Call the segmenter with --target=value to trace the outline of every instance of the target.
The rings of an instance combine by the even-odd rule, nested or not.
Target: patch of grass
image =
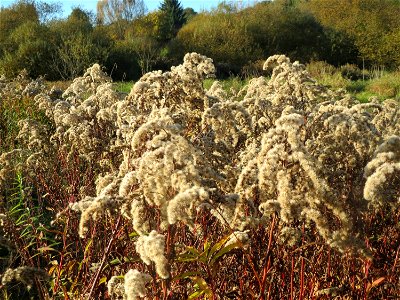
[[[331,76],[337,71],[335,67],[323,61],[313,61],[306,65],[306,68],[310,75],[314,78],[318,80],[323,77],[326,76]]]
[[[335,89],[344,88],[348,86],[351,82],[351,80],[344,78],[340,72],[335,72],[335,73],[331,75],[329,74],[325,74],[319,78],[316,78],[316,79],[318,83],[328,87],[328,88]]]
[[[208,78],[203,81],[203,86],[205,90],[206,88],[206,90],[210,89],[210,88],[215,80],[218,80],[214,78]]]
[[[369,102],[371,97],[376,97],[381,101],[385,100],[384,99],[384,97],[377,95],[368,91],[363,91],[356,93],[352,93],[356,98],[356,99],[362,103],[366,103]]]
[[[130,81],[126,82],[115,82],[115,90],[122,93],[130,93],[131,90],[134,83],[133,81]]]
[[[380,96],[384,98],[400,98],[400,72],[395,72],[391,73],[388,73],[379,78],[371,80],[367,86],[366,85],[366,90],[370,92]]]
[[[238,77],[232,77],[223,81],[222,84],[225,90],[229,90],[227,91],[233,90],[237,92],[241,90],[242,88],[248,84],[249,80],[243,80]]]
[[[346,88],[347,91],[353,94],[355,94],[365,92],[366,86],[367,86],[369,81],[358,80],[356,81],[350,81],[345,88]]]
[[[219,80],[224,90],[228,92],[233,91],[237,92],[239,91],[248,84],[249,80],[246,79],[244,80],[239,77],[230,77],[226,79],[217,79],[211,78],[204,80],[203,84],[204,88],[208,90],[210,88],[214,81]]]

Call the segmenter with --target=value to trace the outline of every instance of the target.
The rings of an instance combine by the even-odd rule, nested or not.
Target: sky
[[[62,3],[63,7],[63,16],[67,16],[70,12],[72,7],[78,6],[84,9],[93,11],[95,13],[96,9],[97,0],[83,0],[79,1],[73,0],[41,0],[44,2],[50,3],[57,2]],[[209,10],[213,8],[217,7],[218,3],[222,2],[222,0],[180,0],[181,4],[183,8],[190,7],[199,12],[203,10]],[[155,10],[159,7],[162,0],[144,0],[145,3],[149,11]],[[15,0],[0,0],[0,7],[6,7],[15,2]],[[225,2],[242,2],[243,4],[247,4],[253,0],[228,0]]]

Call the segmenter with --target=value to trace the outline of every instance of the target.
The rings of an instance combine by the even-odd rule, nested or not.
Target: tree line
[[[144,0],[99,0],[96,13],[86,11],[76,6],[67,17],[60,17],[60,5],[31,0],[20,0],[7,7],[2,7],[0,11],[0,73],[10,77],[15,76],[24,68],[32,78],[43,74],[49,80],[72,79],[95,62],[100,63],[115,80],[134,80],[144,73],[156,69],[166,69],[180,61],[186,52],[196,51],[213,58],[220,76],[231,75],[252,76],[258,73],[263,60],[274,54],[284,54],[295,60],[305,62],[322,60],[336,66],[349,63],[364,67],[379,66],[396,69],[400,64],[400,0],[289,0],[259,1],[248,7],[239,7],[233,2],[221,2],[216,8],[209,11],[196,12],[191,8],[183,8],[179,0],[162,0],[157,10],[148,12]]]

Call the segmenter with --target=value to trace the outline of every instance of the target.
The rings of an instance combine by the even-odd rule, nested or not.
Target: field
[[[352,66],[336,69],[314,64],[303,65],[282,55],[271,56],[264,64],[265,76],[242,80],[235,78],[218,82],[213,79],[215,68],[211,59],[196,53],[188,53],[181,64],[166,72],[157,71],[148,73],[135,82],[113,82],[97,63],[71,82],[58,82],[55,89],[40,78],[31,81],[24,73],[14,79],[0,78],[0,222],[1,281],[0,294],[2,299],[355,299],[399,299],[400,291],[400,106],[400,77],[398,73],[361,73]]]

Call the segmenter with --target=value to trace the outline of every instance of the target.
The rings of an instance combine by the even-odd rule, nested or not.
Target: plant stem
[[[94,291],[95,287],[101,272],[103,268],[108,255],[111,249],[112,244],[116,236],[116,233],[118,229],[121,220],[121,216],[119,216],[117,220],[116,226],[112,232],[112,234],[107,246],[107,247],[103,255],[101,263],[96,273],[92,286],[87,299],[90,300]]]
[[[273,238],[273,234],[275,226],[276,220],[276,216],[274,213],[273,218],[270,227],[268,244],[265,258],[266,257],[263,268],[263,275],[261,280],[260,293],[262,295],[264,295],[265,289],[265,285],[267,277],[268,272],[270,268],[271,260],[270,254],[271,254]]]

